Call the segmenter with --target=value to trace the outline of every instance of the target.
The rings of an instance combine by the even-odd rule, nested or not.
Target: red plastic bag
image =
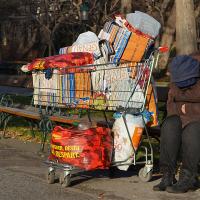
[[[79,130],[74,128],[72,129],[65,129],[59,126],[54,128],[52,133],[51,144],[51,153],[48,160],[55,160],[59,163],[67,164],[87,170],[100,169],[104,169],[110,166],[112,150],[113,145],[112,144],[112,140],[110,134],[110,129],[101,127],[86,129],[88,130]]]

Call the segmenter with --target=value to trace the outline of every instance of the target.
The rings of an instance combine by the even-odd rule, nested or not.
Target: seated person
[[[160,183],[152,188],[155,191],[165,191],[172,193],[183,193],[197,188],[198,184],[197,172],[198,170],[198,164],[200,160],[200,81],[199,77],[200,63],[200,53],[188,56],[178,56],[173,59],[170,66],[171,83],[168,95],[167,108],[167,117],[163,123],[161,129],[160,159],[160,170],[162,171],[163,175]],[[177,166],[177,158],[181,152],[181,166],[179,174],[179,178],[176,183],[175,174]]]

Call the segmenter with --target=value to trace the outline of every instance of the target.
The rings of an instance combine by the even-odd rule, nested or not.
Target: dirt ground
[[[58,182],[52,185],[46,184],[45,175],[47,168],[43,162],[47,157],[46,153],[43,158],[36,153],[40,146],[36,143],[24,142],[14,139],[0,139],[0,200],[36,200],[34,199],[43,200],[90,200],[94,199],[111,200],[131,200],[135,199],[140,200],[169,200],[167,199],[176,200],[189,200],[187,199],[195,200],[200,199],[200,190],[191,193],[175,195],[164,192],[156,192],[152,191],[152,187],[159,182],[160,176],[159,174],[154,174],[153,181],[146,183],[141,182],[137,175],[138,171],[138,168],[132,168],[127,172],[121,172],[116,174],[115,178],[110,179],[106,170],[92,172],[82,173],[72,178],[72,186],[67,188],[62,188]]]

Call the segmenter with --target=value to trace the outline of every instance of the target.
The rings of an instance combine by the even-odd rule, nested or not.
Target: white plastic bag
[[[86,31],[88,32],[81,33],[78,37],[77,40],[72,44],[74,45],[81,44],[85,44],[95,42],[99,42],[99,40],[96,34],[90,31]]]
[[[144,127],[144,123],[141,115],[137,116],[128,114],[125,117],[128,128],[130,135],[132,141],[130,141],[126,127],[124,121],[122,117],[116,119],[114,123],[112,131],[113,131],[114,135],[114,162],[128,160],[125,162],[122,163],[127,165],[118,166],[117,165],[118,169],[126,171],[132,163],[134,154],[134,151],[131,142],[132,142],[135,150],[137,150],[142,134]]]
[[[115,77],[110,80],[115,80],[110,83],[110,87],[111,93],[109,99],[109,103],[114,109],[117,107],[121,107],[126,108],[124,107],[132,108],[136,108],[141,109],[145,99],[144,97],[144,93],[140,87],[139,83],[138,85],[137,83],[136,88],[135,87],[135,80],[128,77],[128,73],[126,68],[121,68],[123,71],[120,72],[115,70],[116,73],[118,73],[118,75],[113,73]],[[130,97],[133,91],[134,90],[134,92],[131,98]],[[123,79],[121,79],[121,77],[123,73]],[[110,77],[112,77],[111,74]],[[127,103],[128,101],[128,105]]]
[[[147,34],[153,37],[153,38],[157,37],[157,36],[159,33],[160,27],[161,29],[161,24],[155,19],[149,15],[145,13],[139,11],[135,11],[135,13],[130,13],[126,15],[126,18],[129,23],[135,28],[146,34]]]

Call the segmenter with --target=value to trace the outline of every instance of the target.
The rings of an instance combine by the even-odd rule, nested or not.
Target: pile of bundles
[[[121,16],[117,16],[112,21],[106,22],[103,28],[97,37],[93,32],[87,32],[80,34],[75,43],[71,46],[61,48],[58,55],[45,58],[36,59],[31,63],[22,67],[22,71],[33,71],[34,101],[35,105],[68,106],[72,106],[84,108],[92,107],[95,109],[105,109],[114,110],[118,107],[125,107],[130,97],[135,84],[138,73],[137,69],[139,64],[143,58],[148,58],[149,50],[159,32],[160,24],[155,19],[144,13],[138,11],[128,14],[125,18]],[[141,85],[137,85],[136,91],[130,100],[129,107],[141,107],[145,97],[142,92]],[[149,74],[148,67],[145,74]]]
[[[80,35],[72,46],[60,48],[59,55],[45,58],[36,59],[31,63],[22,67],[22,71],[32,71],[33,76],[34,96],[34,104],[38,105],[63,107],[90,108],[101,110],[105,109],[110,110],[115,110],[118,108],[141,108],[147,100],[146,109],[154,114],[150,124],[157,125],[157,118],[156,103],[152,84],[146,87],[151,75],[151,66],[142,61],[142,59],[148,59],[149,54],[155,39],[159,32],[160,24],[154,19],[146,14],[137,11],[137,12],[126,15],[126,19],[121,16],[116,16],[115,19],[106,23],[98,36],[91,32],[86,32]],[[126,117],[127,125],[125,126],[122,116],[117,117],[113,126],[113,130],[114,144],[113,144],[109,129],[100,127],[89,127],[83,130],[77,129],[65,129],[61,127],[55,127],[52,133],[51,144],[51,153],[48,159],[61,163],[66,163],[85,170],[100,169],[109,168],[111,161],[116,162],[126,160],[118,168],[125,171],[133,161],[134,150],[136,151],[140,143],[144,125],[151,121],[144,115],[145,123],[140,115],[136,116],[127,114]],[[128,127],[130,135],[126,132]],[[111,156],[114,150],[114,157]]]

